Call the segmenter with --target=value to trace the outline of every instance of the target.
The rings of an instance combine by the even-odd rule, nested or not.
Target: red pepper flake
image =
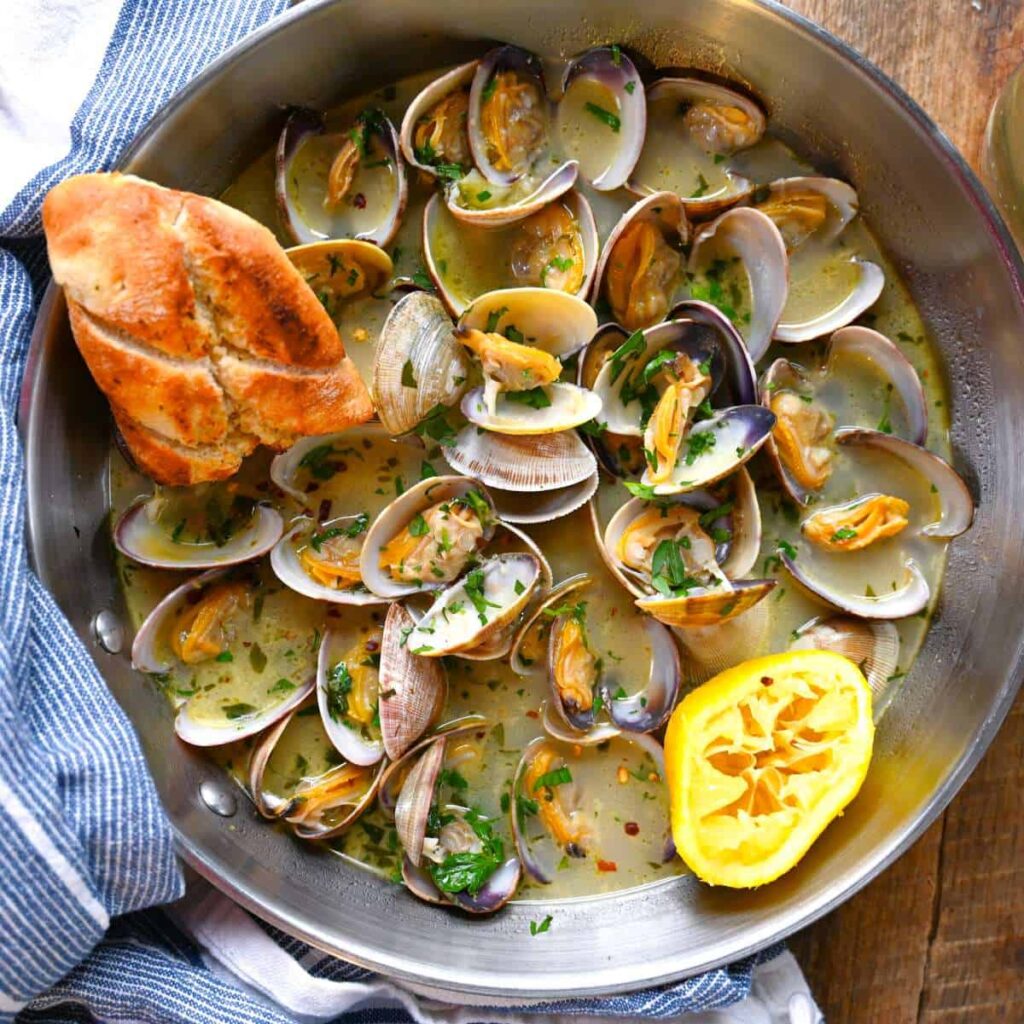
[[[624,824],[624,830],[628,836],[637,836],[640,830],[638,823],[631,821]]]
[[[330,518],[332,503],[331,499],[323,499],[320,503],[317,517],[319,522],[323,523]]]
[[[367,204],[366,196],[362,193],[358,193],[353,197],[352,204],[358,209],[364,209]]]
[[[597,868],[599,872],[603,872],[605,873],[618,871],[616,862],[599,859],[597,862]]]
[[[767,675],[761,677],[761,684],[767,686],[771,686],[774,682],[773,678]]]
[[[367,652],[374,653],[380,650],[380,642],[376,639],[370,638],[365,643],[365,648]]]
[[[536,720],[540,717],[538,711],[530,709],[526,711],[526,716]]]

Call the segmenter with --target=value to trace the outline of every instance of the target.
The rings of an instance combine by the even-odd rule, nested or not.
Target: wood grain
[[[830,1024],[1024,1024],[1024,695],[980,766],[945,814],[900,861],[840,909],[794,938],[792,945]],[[1012,69],[1024,58],[1024,2],[1020,0],[791,0],[790,6],[857,48],[908,91],[946,132],[976,169],[979,163],[985,124],[992,103]]]

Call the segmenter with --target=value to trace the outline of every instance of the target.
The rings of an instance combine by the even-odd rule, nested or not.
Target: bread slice
[[[335,432],[373,417],[371,400],[326,311],[269,230],[247,216],[215,200],[164,188],[126,174],[91,174],[72,177],[51,190],[43,205],[43,221],[54,278],[64,287],[74,337],[96,381],[110,401],[119,427],[139,466],[161,484],[186,484],[228,477],[259,443],[283,448],[300,437]]]

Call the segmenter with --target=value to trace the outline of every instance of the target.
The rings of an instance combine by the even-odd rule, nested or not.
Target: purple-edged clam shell
[[[618,103],[619,126],[616,132],[618,137],[614,155],[608,164],[588,181],[598,191],[610,191],[620,187],[626,183],[641,153],[645,139],[647,118],[645,89],[639,72],[630,57],[618,47],[600,46],[588,50],[571,61],[563,74],[562,85],[563,97],[577,80],[589,78],[600,82],[614,95]]]
[[[475,72],[470,90],[468,118],[469,145],[477,168],[488,181],[500,185],[510,185],[529,171],[537,154],[530,154],[521,165],[505,170],[495,167],[489,158],[487,142],[483,132],[481,111],[488,85],[495,75],[503,71],[513,71],[523,80],[532,82],[536,86],[541,117],[548,121],[547,95],[542,64],[537,56],[519,47],[512,45],[504,45],[491,50],[481,60]]]
[[[650,733],[662,726],[673,710],[679,695],[682,677],[678,648],[670,630],[660,622],[646,617],[643,621],[651,651],[651,658],[647,684],[643,690],[629,697],[615,698],[609,685],[604,684],[604,698],[612,723],[625,732]]]
[[[522,866],[518,857],[511,857],[493,872],[475,896],[464,890],[451,894],[451,901],[462,910],[475,914],[487,914],[495,912],[505,906],[516,893],[522,877]]]

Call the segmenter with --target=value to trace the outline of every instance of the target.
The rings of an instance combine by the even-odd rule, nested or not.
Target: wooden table
[[[968,1024],[1024,1024],[1024,693],[986,757],[945,814],[892,868],[834,913],[793,938],[792,945],[830,1024]],[[789,0],[790,6],[857,48],[898,82],[926,109],[977,170],[986,118],[997,93],[1014,67],[1024,58],[1024,7],[1019,0]]]

